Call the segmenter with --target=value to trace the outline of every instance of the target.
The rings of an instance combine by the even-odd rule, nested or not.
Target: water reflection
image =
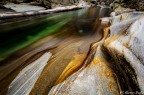
[[[81,35],[81,36],[85,35],[85,36],[94,34],[96,30],[93,30],[93,22],[97,19],[95,18],[100,18],[105,16],[109,16],[111,9],[107,8],[93,7],[91,8],[87,8],[79,10],[72,11],[66,12],[57,13],[53,14],[47,16],[47,15],[41,17],[37,17],[31,18],[20,19],[16,21],[13,20],[9,22],[3,23],[0,24],[1,29],[0,32],[0,58],[1,60],[10,54],[14,53],[16,51],[28,46],[34,42],[40,39],[49,35],[51,35],[57,32],[59,32],[59,30],[66,30],[67,28],[67,32],[71,31],[72,29],[76,36],[77,35]]]

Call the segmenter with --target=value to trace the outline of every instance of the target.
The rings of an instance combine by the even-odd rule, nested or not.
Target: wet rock
[[[30,92],[38,78],[46,65],[48,61],[52,55],[50,52],[48,53],[46,53],[43,55],[38,59],[23,69],[18,75],[12,82],[9,87],[7,95],[29,95]]]
[[[101,46],[98,46],[94,55],[94,57],[86,67],[82,67],[79,71],[68,78],[63,82],[53,87],[51,91],[50,91],[48,95],[82,95],[95,95],[100,94],[109,95],[117,95],[119,94],[119,90],[118,85],[116,81],[114,72],[112,71],[108,65],[109,64],[110,64],[107,59],[107,58],[102,50]],[[87,60],[89,60],[88,58]]]
[[[143,93],[144,91],[144,75],[143,77],[144,69],[143,43],[144,43],[143,40],[142,34],[143,35],[144,19],[144,13],[142,12],[130,12],[132,13],[127,13],[116,16],[112,18],[109,18],[113,21],[111,22],[112,26],[110,28],[110,35],[106,40],[104,44],[105,47],[108,51],[111,56],[115,61],[116,71],[120,72],[122,74],[116,74],[119,76],[123,77],[126,83],[127,89],[130,92],[136,93],[137,92]],[[121,83],[121,87],[125,87],[122,85]]]
[[[144,91],[144,74],[143,76],[144,70],[144,54],[143,50],[144,42],[143,42],[144,14],[143,12],[132,12],[130,13],[126,13],[116,16],[108,18],[103,18],[102,21],[107,23],[111,23],[111,25],[109,28],[105,29],[103,39],[99,42],[96,43],[92,45],[91,53],[85,62],[86,65],[85,65],[78,71],[72,75],[62,82],[53,87],[49,93],[49,95],[71,95],[75,94],[82,95],[91,95],[102,94],[102,93],[107,95],[108,94],[112,95],[125,94],[126,92],[135,94],[138,93],[143,93]],[[91,56],[93,53],[94,57]],[[87,60],[91,59],[91,61]],[[105,69],[107,70],[109,71],[105,71]],[[110,60],[111,58],[111,61],[107,61]]]

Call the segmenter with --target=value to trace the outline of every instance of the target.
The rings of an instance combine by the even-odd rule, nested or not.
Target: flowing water
[[[40,95],[43,94],[47,94],[50,89],[55,83],[58,78],[65,68],[73,59],[77,59],[79,63],[83,63],[88,54],[90,47],[91,44],[98,41],[102,38],[102,30],[103,28],[98,20],[98,18],[110,16],[111,9],[109,8],[91,7],[93,8],[89,8],[65,12],[56,13],[48,15],[33,17],[32,19],[31,17],[27,18],[20,18],[9,20],[3,21],[3,23],[0,23],[0,58],[1,62],[0,67],[0,86],[1,92],[0,90],[0,95],[5,95],[8,86],[18,73],[21,70],[29,64],[40,56],[45,52],[50,52],[53,54],[53,58],[51,59],[49,63],[44,70],[42,74],[37,82],[36,86],[33,89],[31,93]],[[75,71],[79,68],[77,68],[73,71]],[[55,74],[53,74],[53,71],[55,71]]]
[[[105,16],[109,16],[110,9],[106,8],[102,8],[96,7],[98,8],[93,7],[95,8],[83,9],[74,11],[59,13],[54,14],[42,17],[30,18],[29,19],[17,20],[0,24],[1,29],[0,32],[1,32],[0,37],[0,58],[2,58],[10,54],[31,44],[36,41],[53,33],[59,32],[59,30],[61,30],[71,28],[75,28],[77,29],[73,32],[77,32],[77,35],[82,34],[89,34],[94,33],[92,29],[92,22],[96,20],[96,18],[104,17]]]

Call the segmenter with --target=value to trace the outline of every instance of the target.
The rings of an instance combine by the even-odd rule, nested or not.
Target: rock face
[[[144,70],[144,66],[143,45],[143,32],[142,32],[144,28],[144,14],[143,12],[137,13],[139,12],[129,12],[131,13],[126,13],[112,18],[112,25],[110,28],[110,37],[108,37],[104,44],[105,48],[107,49],[109,53],[115,61],[115,65],[117,69],[117,71],[121,73],[121,75],[124,79],[126,83],[128,90],[134,94],[135,94],[138,92],[143,93],[144,91],[144,74],[143,76]]]
[[[144,54],[143,50],[144,42],[143,38],[144,32],[143,34],[144,24],[144,13],[140,12],[132,12],[130,13],[126,13],[113,17],[109,18],[111,25],[109,28],[104,31],[103,39],[99,42],[92,45],[91,53],[85,62],[85,64],[81,69],[61,83],[60,83],[52,88],[48,95],[103,95],[101,94],[108,95],[115,95],[131,93],[132,94],[143,94],[144,90]],[[109,21],[106,18],[102,21]],[[109,55],[112,58],[108,59]],[[91,59],[91,61],[87,60]],[[93,55],[94,57],[91,56]],[[111,59],[112,61],[109,60]]]

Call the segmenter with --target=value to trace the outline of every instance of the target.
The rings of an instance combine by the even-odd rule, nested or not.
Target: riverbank
[[[85,2],[80,2],[82,3],[78,3],[74,5],[66,6],[56,6],[51,9],[47,9],[41,6],[35,6],[28,3],[27,4],[25,3],[20,4],[8,3],[2,6],[3,7],[3,11],[1,8],[0,17],[1,20],[6,19],[20,17],[25,17],[37,15],[49,14],[58,12],[62,12],[67,11],[79,9],[89,7],[91,6]]]

